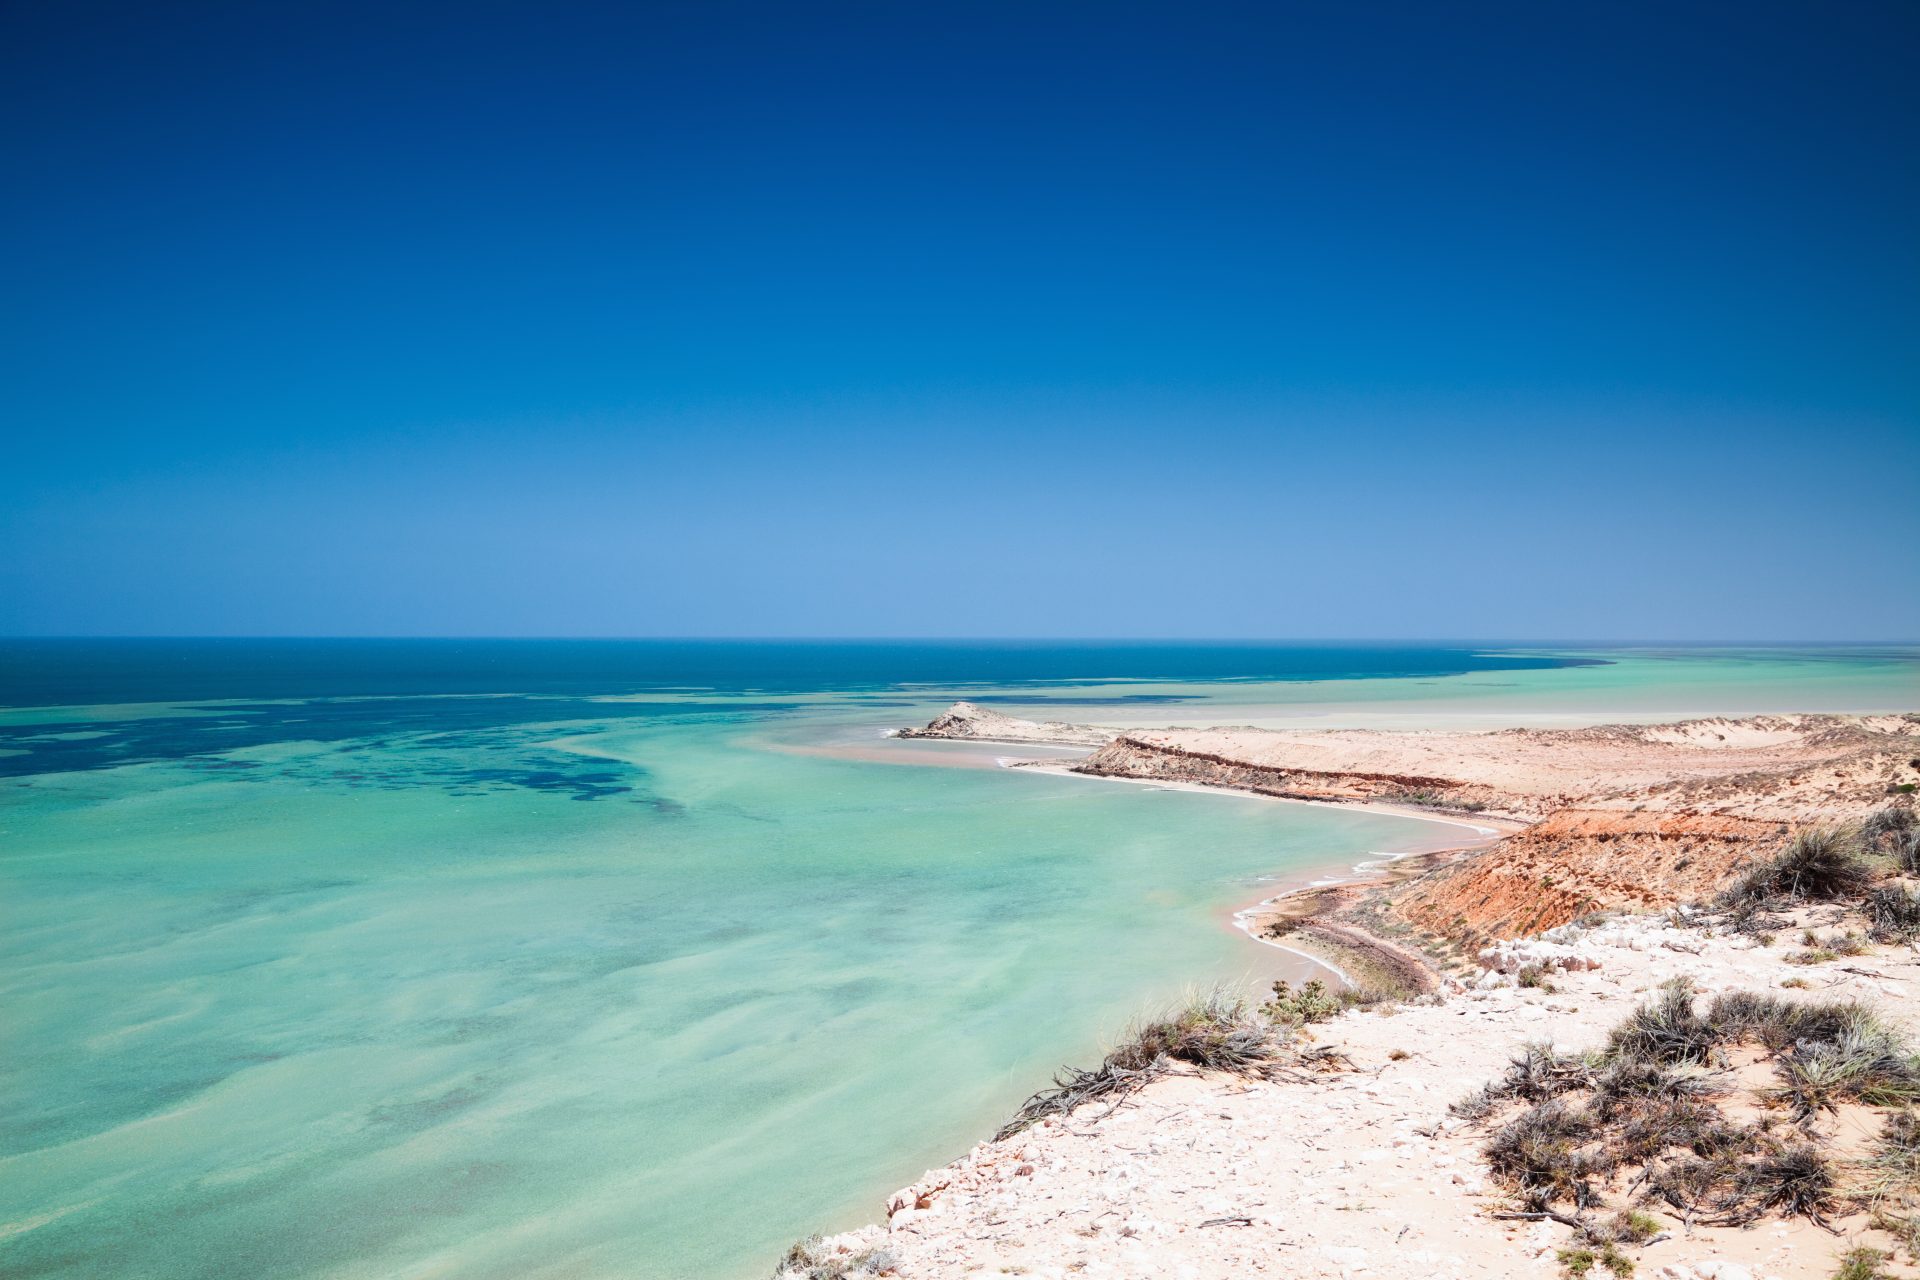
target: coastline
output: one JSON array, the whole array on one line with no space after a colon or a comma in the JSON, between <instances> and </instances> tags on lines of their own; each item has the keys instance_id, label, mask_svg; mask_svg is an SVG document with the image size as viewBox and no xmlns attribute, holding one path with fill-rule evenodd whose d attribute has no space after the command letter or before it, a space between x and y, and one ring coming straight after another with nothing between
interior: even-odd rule
<instances>
[{"instance_id":1,"label":"coastline","mask_svg":"<svg viewBox=\"0 0 1920 1280\"><path fill-rule=\"evenodd\" d=\"M1504 835L1517 833L1532 824L1503 817L1445 815L1428 809L1376 801L1321 799L1281 795L1246 787L1215 783L1082 772L1063 763L1019 760L1003 763L1002 767L1032 772L1071 776L1094 781L1137 785L1162 790L1182 790L1236 796L1280 803L1312 806L1341 811L1383 814L1465 828L1481 834L1485 839L1474 844L1490 843ZM1025 743L1020 745L1050 745L1041 743Z\"/></svg>"},{"instance_id":2,"label":"coastline","mask_svg":"<svg viewBox=\"0 0 1920 1280\"><path fill-rule=\"evenodd\" d=\"M1778 989L1803 977L1790 938L1770 941L1657 916L1619 918L1578 931L1583 963L1553 970L1551 983L1470 990L1440 998L1358 1009L1303 1029L1295 1057L1266 1078L1178 1066L1112 1106L1093 1106L976 1147L890 1196L880 1223L817 1242L811 1257L887 1256L896 1275L922 1280L1023 1273L1049 1280L1271 1275L1289 1280L1529 1280L1553 1274L1580 1239L1563 1215L1516 1212L1508 1189L1482 1163L1489 1129L1451 1113L1448 1104L1499 1078L1525 1044L1543 1042L1571 1052L1605 1042L1610 1030L1664 984L1683 978L1704 996ZM1693 1220L1662 1203L1649 1205L1660 1232L1633 1249L1639 1273L1671 1280L1824 1280L1849 1246L1885 1240L1868 1213L1849 1206L1829 1221L1775 1215L1755 1224ZM1820 997L1871 1002L1904 1029L1920 1030L1905 985L1920 979L1920 959L1898 945L1830 975ZM1796 911L1788 932L1824 921L1829 908Z\"/></svg>"},{"instance_id":3,"label":"coastline","mask_svg":"<svg viewBox=\"0 0 1920 1280\"><path fill-rule=\"evenodd\" d=\"M1345 905L1359 894L1411 879L1447 862L1465 858L1531 825L1508 817L1457 814L1375 800L1317 799L1222 783L1093 773L1076 768L1096 752L1086 741L1063 740L1046 731L1081 726L1043 725L1004 717L1009 733L902 731L874 724L850 740L809 743L762 738L758 745L771 750L909 767L977 769L987 767L1088 781L1128 784L1150 789L1206 793L1338 811L1411 819L1462 832L1467 836L1397 850L1371 851L1357 862L1338 861L1277 875L1257 898L1224 905L1218 917L1222 925L1256 945L1292 956L1350 989L1369 988L1414 992L1432 989L1438 976L1430 964L1356 925L1312 920L1317 911L1299 906L1340 890L1331 905ZM1052 759L996 755L990 761L955 749L996 747L1076 753ZM889 750L884 744L912 741L911 748ZM977 715L998 716L961 703ZM1283 935L1273 926L1284 922L1290 926Z\"/></svg>"},{"instance_id":4,"label":"coastline","mask_svg":"<svg viewBox=\"0 0 1920 1280\"><path fill-rule=\"evenodd\" d=\"M1355 865L1355 876L1336 880L1323 880L1270 895L1234 913L1234 927L1258 944L1295 954L1333 973L1349 990L1419 994L1432 988L1432 965L1362 927L1321 918L1357 897L1421 877L1436 867L1471 856L1487 844L1460 846L1383 856Z\"/></svg>"},{"instance_id":5,"label":"coastline","mask_svg":"<svg viewBox=\"0 0 1920 1280\"><path fill-rule=\"evenodd\" d=\"M1432 966L1385 939L1351 924L1333 925L1313 918L1329 908L1317 899L1333 896L1342 906L1361 893L1415 878L1444 863L1468 857L1531 825L1504 818L1469 819L1380 802L1305 799L1221 784L1092 774L1053 761L1012 761L1002 764L1008 769L1173 790L1229 795L1327 809L1411 818L1473 832L1477 839L1401 851L1375 852L1337 876L1315 871L1301 873L1315 878L1294 882L1229 911L1230 926L1256 944L1294 955L1331 974L1351 991L1365 988L1416 992L1430 988Z\"/></svg>"},{"instance_id":6,"label":"coastline","mask_svg":"<svg viewBox=\"0 0 1920 1280\"><path fill-rule=\"evenodd\" d=\"M1166 791L1187 791L1416 820L1463 832L1468 836L1392 851L1373 851L1357 862L1333 862L1280 875L1257 898L1225 906L1220 922L1257 945L1294 956L1349 988L1430 989L1435 975L1431 965L1355 925L1310 921L1311 912L1288 912L1281 904L1337 889L1350 891L1338 897L1343 906L1359 893L1409 880L1449 861L1467 857L1532 824L1517 819L1479 814L1439 813L1431 809L1374 800L1300 797L1231 784L1086 772L1076 767L1095 753L1084 741L1066 741L1041 733L904 733L877 725L857 740L832 743L761 742L770 749L900 766L969 769L987 767L978 755L963 755L950 749L984 746L1080 753L1056 758L995 757L991 767L1096 782L1119 783ZM1284 943L1269 929L1284 920L1291 924ZM913 748L888 750L880 743L914 742Z\"/></svg>"},{"instance_id":7,"label":"coastline","mask_svg":"<svg viewBox=\"0 0 1920 1280\"><path fill-rule=\"evenodd\" d=\"M883 1222L821 1243L848 1256L883 1247L904 1275L965 1277L979 1271L1122 1277L1168 1267L1178 1275L1249 1274L1282 1259L1288 1277L1532 1276L1566 1258L1563 1216L1512 1212L1505 1189L1482 1174L1483 1135L1445 1107L1504 1071L1523 1042L1588 1045L1665 981L1684 977L1706 992L1805 987L1806 958L1787 940L1728 932L1677 904L1705 901L1799 824L1856 819L1900 794L1901 770L1920 771L1920 716L1845 717L1793 715L1567 731L1513 730L1462 743L1462 735L1300 734L1188 729L1123 734L1081 760L998 760L1002 767L1419 819L1472 836L1368 857L1336 874L1307 870L1230 914L1231 927L1371 995L1324 1026L1296 1025L1292 1065L1271 1075L1237 1076L1177 1063L1113 1105L1007 1132L888 1198ZM1692 1218L1644 1243L1642 1261L1679 1280L1809 1279L1831 1270L1825 1225L1777 1221L1770 1236ZM1862 998L1901 996L1912 956L1859 944L1877 968L1844 967L1822 986L1856 988ZM968 732L1002 716L957 703L953 739L1018 747L1056 747L1041 735ZM1439 813L1376 797L1444 795L1503 813ZM1793 927L1841 923L1830 908L1801 913ZM1856 1214L1850 1233L1879 1230Z\"/></svg>"}]
</instances>

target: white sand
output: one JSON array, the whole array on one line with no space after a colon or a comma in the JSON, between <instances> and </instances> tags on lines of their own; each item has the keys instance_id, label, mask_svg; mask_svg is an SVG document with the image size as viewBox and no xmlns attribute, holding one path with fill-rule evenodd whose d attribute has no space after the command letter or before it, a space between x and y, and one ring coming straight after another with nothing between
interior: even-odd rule
<instances>
[{"instance_id":1,"label":"white sand","mask_svg":"<svg viewBox=\"0 0 1920 1280\"><path fill-rule=\"evenodd\" d=\"M1000 1143L987 1143L895 1197L891 1224L841 1238L858 1247L881 1242L898 1257L903 1276L1217 1277L1259 1274L1291 1278L1549 1277L1570 1233L1557 1224L1500 1222L1487 1216L1508 1202L1484 1177L1477 1152L1486 1135L1448 1117L1447 1104L1497 1076L1524 1042L1544 1038L1569 1049L1590 1046L1663 980L1685 974L1707 992L1765 988L1790 996L1858 996L1910 1028L1916 1011L1908 996L1920 966L1911 953L1886 951L1813 969L1785 964L1788 941L1768 950L1742 938L1669 928L1657 917L1619 921L1589 935L1605 958L1599 971L1555 973L1556 994L1513 988L1455 995L1436 1006L1351 1014L1316 1029L1319 1041L1348 1053L1355 1069L1302 1082L1252 1083L1232 1076L1184 1074L1151 1085L1111 1116L1093 1106ZM1835 1237L1806 1222L1763 1221L1750 1228L1688 1229L1657 1209L1675 1238L1637 1251L1641 1276L1825 1278L1863 1224L1859 1217L1839 1220L1847 1236ZM1787 977L1813 978L1815 992L1781 991Z\"/></svg>"}]
</instances>

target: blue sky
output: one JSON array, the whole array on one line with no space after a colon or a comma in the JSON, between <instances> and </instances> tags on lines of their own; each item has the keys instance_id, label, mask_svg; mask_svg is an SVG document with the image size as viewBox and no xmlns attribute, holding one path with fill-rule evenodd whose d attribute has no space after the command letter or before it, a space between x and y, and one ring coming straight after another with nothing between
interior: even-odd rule
<instances>
[{"instance_id":1,"label":"blue sky","mask_svg":"<svg viewBox=\"0 0 1920 1280\"><path fill-rule=\"evenodd\" d=\"M1912 5L367 5L73 5L10 6L0 18L0 107L4 107L0 341L0 630L11 633L1415 637L1911 640L1920 629L1920 9Z\"/></svg>"}]
</instances>

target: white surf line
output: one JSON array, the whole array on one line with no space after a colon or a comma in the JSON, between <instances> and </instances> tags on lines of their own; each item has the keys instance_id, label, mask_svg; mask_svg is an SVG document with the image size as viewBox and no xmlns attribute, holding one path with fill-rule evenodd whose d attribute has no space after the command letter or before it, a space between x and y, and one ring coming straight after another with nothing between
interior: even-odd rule
<instances>
[{"instance_id":1,"label":"white surf line","mask_svg":"<svg viewBox=\"0 0 1920 1280\"><path fill-rule=\"evenodd\" d=\"M1330 971L1349 987L1357 988L1357 983L1343 969L1325 958L1259 935L1252 927L1252 917L1298 889L1289 889L1236 911L1232 917L1234 926L1255 942L1295 955ZM1309 882L1299 888L1331 887L1354 883L1365 877L1381 877L1387 874L1381 867L1416 855L1410 852L1376 852L1372 856L1353 865L1348 876L1324 877Z\"/></svg>"},{"instance_id":2,"label":"white surf line","mask_svg":"<svg viewBox=\"0 0 1920 1280\"><path fill-rule=\"evenodd\" d=\"M1342 983L1351 988L1357 989L1358 984L1341 968L1325 958L1254 933L1247 917L1268 903L1264 902L1257 906L1244 909L1233 916L1235 926L1255 943L1268 946L1305 960L1309 963L1329 971Z\"/></svg>"}]
</instances>

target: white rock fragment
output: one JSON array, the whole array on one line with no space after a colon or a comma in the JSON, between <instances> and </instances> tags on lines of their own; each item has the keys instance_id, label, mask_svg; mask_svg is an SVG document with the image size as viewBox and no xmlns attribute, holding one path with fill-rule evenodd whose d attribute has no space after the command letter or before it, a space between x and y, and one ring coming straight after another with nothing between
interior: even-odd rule
<instances>
[{"instance_id":1,"label":"white rock fragment","mask_svg":"<svg viewBox=\"0 0 1920 1280\"><path fill-rule=\"evenodd\" d=\"M1700 1280L1754 1280L1753 1274L1749 1268L1743 1265L1722 1259L1712 1259L1692 1264L1692 1272Z\"/></svg>"}]
</instances>

